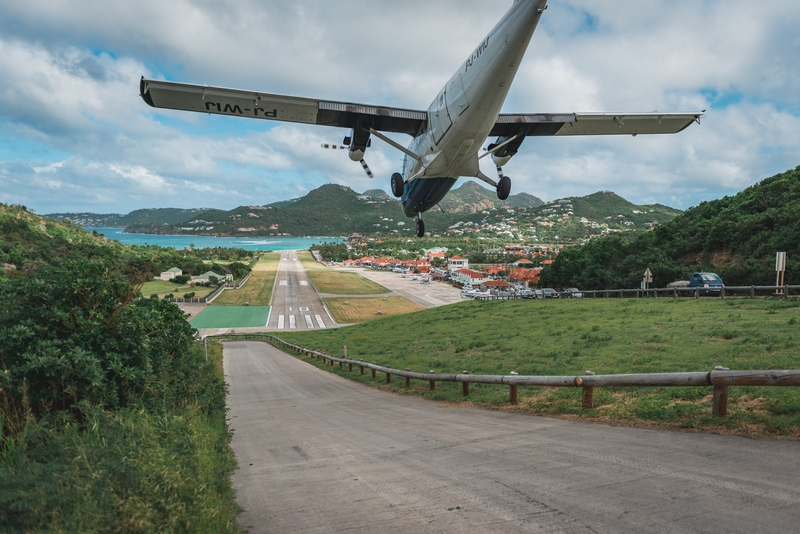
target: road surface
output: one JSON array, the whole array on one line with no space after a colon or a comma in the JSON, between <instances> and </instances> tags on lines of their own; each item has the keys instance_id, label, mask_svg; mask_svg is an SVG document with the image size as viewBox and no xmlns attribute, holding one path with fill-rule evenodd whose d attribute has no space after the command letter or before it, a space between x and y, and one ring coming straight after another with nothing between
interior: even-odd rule
<instances>
[{"instance_id":1,"label":"road surface","mask_svg":"<svg viewBox=\"0 0 800 534\"><path fill-rule=\"evenodd\" d=\"M267 327L267 331L279 332L283 331L314 330L330 328L336 325L298 258L296 251L281 252L281 259L270 304L271 308L271 313Z\"/></svg>"},{"instance_id":2,"label":"road surface","mask_svg":"<svg viewBox=\"0 0 800 534\"><path fill-rule=\"evenodd\" d=\"M659 533L714 532L735 533L794 532L800 524L800 442L760 441L734 437L623 428L445 405L419 398L393 395L329 374L260 342L225 343L225 371L230 387L228 401L234 436L232 445L240 465L233 480L243 512L238 519L251 533L378 532L476 532Z\"/></svg>"}]
</instances>

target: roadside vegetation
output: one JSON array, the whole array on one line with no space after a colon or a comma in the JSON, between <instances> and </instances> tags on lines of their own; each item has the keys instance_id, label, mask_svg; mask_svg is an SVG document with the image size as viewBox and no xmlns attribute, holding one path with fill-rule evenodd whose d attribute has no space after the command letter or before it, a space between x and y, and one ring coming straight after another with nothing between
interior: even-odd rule
<instances>
[{"instance_id":1,"label":"roadside vegetation","mask_svg":"<svg viewBox=\"0 0 800 534\"><path fill-rule=\"evenodd\" d=\"M309 252L300 252L298 255L312 282L319 293L339 295L373 295L390 293L390 290L355 273L337 271L323 266L316 262Z\"/></svg>"},{"instance_id":2,"label":"roadside vegetation","mask_svg":"<svg viewBox=\"0 0 800 534\"><path fill-rule=\"evenodd\" d=\"M44 220L19 206L0 206L0 249L4 263L0 283L0 524L4 532L240 532L234 518L238 512L230 479L236 461L229 445L220 345L210 344L207 358L180 308L160 298L139 299L142 283L153 278L155 248L139 249L124 247L70 225Z\"/></svg>"},{"instance_id":3,"label":"roadside vegetation","mask_svg":"<svg viewBox=\"0 0 800 534\"><path fill-rule=\"evenodd\" d=\"M252 306L268 306L270 302L280 261L280 253L266 253L253 268L251 277L243 287L237 290L227 290L214 300L211 305L216 306L242 306L248 303Z\"/></svg>"},{"instance_id":4,"label":"roadside vegetation","mask_svg":"<svg viewBox=\"0 0 800 534\"><path fill-rule=\"evenodd\" d=\"M154 295L159 298L171 295L179 298L188 293L194 293L194 298L203 298L207 296L216 289L198 286L192 286L184 284L179 284L169 281L157 280L153 280L143 283L141 290L143 298L149 298Z\"/></svg>"},{"instance_id":5,"label":"roadside vegetation","mask_svg":"<svg viewBox=\"0 0 800 534\"><path fill-rule=\"evenodd\" d=\"M423 307L403 297L387 297L385 298L348 298L323 299L326 305L338 323L345 324L362 323L383 316L391 316L411 313L423 310Z\"/></svg>"},{"instance_id":6,"label":"roadside vegetation","mask_svg":"<svg viewBox=\"0 0 800 534\"><path fill-rule=\"evenodd\" d=\"M552 375L582 375L587 369L600 374L712 371L717 365L736 370L797 369L800 335L795 325L800 323L800 302L780 300L706 300L605 299L601 300L467 302L412 314L380 319L345 329L281 334L286 340L338 355L346 345L351 358L419 372L491 374ZM640 426L699 430L757 436L774 436L800 439L800 391L796 388L731 388L728 418L711 418L712 387L595 389L595 409L582 411L580 389L521 387L519 406L508 405L508 387L472 384L469 399L462 398L460 384L438 383L436 392L429 392L427 383L416 382L409 393L443 401L475 404L499 409ZM383 381L325 366L348 377L400 392L407 391L402 385L386 386Z\"/></svg>"}]
</instances>

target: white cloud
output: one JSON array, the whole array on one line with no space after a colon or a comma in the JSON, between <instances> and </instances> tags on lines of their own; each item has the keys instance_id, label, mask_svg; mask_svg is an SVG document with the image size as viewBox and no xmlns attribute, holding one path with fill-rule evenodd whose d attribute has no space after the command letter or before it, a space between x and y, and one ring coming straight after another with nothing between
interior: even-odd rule
<instances>
[{"instance_id":1,"label":"white cloud","mask_svg":"<svg viewBox=\"0 0 800 534\"><path fill-rule=\"evenodd\" d=\"M168 4L151 0L133 3L62 0L0 1L4 14L0 22L0 144L1 200L26 203L41 212L92 209L127 211L142 207L211 205L226 208L299 196L329 181L359 189L387 188L387 177L401 166L402 154L376 140L366 158L377 178L371 182L345 152L323 151L319 144L340 142L346 131L153 110L138 98L138 78L143 75L274 92L425 109L440 87L499 18L510 2L460 1L381 3L356 0L343 6L317 0L235 1L178 0ZM769 175L797 165L800 104L800 40L795 30L800 20L800 5L765 0L756 7L742 0L607 2L564 0L552 3L539 28L507 102L506 111L665 111L710 108L703 123L675 136L644 138L529 139L505 170L514 178L514 187L547 199L611 189L635 202L655 201L685 206L737 191Z\"/></svg>"}]
</instances>

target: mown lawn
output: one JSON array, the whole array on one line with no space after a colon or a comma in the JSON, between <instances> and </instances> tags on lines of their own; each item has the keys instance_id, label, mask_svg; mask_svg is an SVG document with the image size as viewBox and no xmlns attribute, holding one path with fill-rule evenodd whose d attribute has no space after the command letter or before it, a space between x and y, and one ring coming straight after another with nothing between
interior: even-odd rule
<instances>
[{"instance_id":1,"label":"mown lawn","mask_svg":"<svg viewBox=\"0 0 800 534\"><path fill-rule=\"evenodd\" d=\"M309 252L299 252L298 257L313 283L319 293L342 295L369 295L390 293L390 290L355 273L349 272L339 272L321 265L315 261Z\"/></svg>"},{"instance_id":2,"label":"mown lawn","mask_svg":"<svg viewBox=\"0 0 800 534\"><path fill-rule=\"evenodd\" d=\"M359 323L379 318L383 316L389 316L412 313L423 310L423 307L403 297L388 297L384 298L359 298L349 299L343 298L325 299L325 303L338 323L342 324Z\"/></svg>"},{"instance_id":3,"label":"mown lawn","mask_svg":"<svg viewBox=\"0 0 800 534\"><path fill-rule=\"evenodd\" d=\"M799 369L800 302L772 300L702 300L604 299L600 300L469 302L366 323L351 328L282 335L288 340L338 355L345 344L350 357L423 372L456 373L467 370L475 374L579 375L588 369L598 374L710 371L717 365L735 369ZM800 388L730 388L729 418L711 419L711 388L623 388L595 390L595 410L582 411L580 389L520 388L520 405L508 406L508 387L473 385L468 402L503 409L651 426L695 428L748 435L776 435L800 438ZM412 393L440 400L464 403L459 384L440 384L436 393L429 392L426 384L417 384ZM353 379L370 381L369 375Z\"/></svg>"},{"instance_id":4,"label":"mown lawn","mask_svg":"<svg viewBox=\"0 0 800 534\"><path fill-rule=\"evenodd\" d=\"M212 306L242 306L248 303L252 306L268 306L271 298L280 261L280 253L266 253L253 268L252 275L246 284L239 290L227 290L213 301Z\"/></svg>"},{"instance_id":5,"label":"mown lawn","mask_svg":"<svg viewBox=\"0 0 800 534\"><path fill-rule=\"evenodd\" d=\"M145 282L142 287L141 291L144 298L148 298L152 295L156 295L160 298L168 294L172 294L177 298L182 298L184 294L195 292L195 298L203 298L215 290L215 288L197 287L186 285L177 284L169 281L157 280Z\"/></svg>"}]
</instances>

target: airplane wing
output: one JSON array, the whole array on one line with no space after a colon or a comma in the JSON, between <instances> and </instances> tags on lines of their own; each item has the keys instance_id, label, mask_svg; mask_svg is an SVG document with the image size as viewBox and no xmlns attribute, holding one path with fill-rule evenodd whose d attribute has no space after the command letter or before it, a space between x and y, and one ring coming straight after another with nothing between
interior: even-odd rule
<instances>
[{"instance_id":1,"label":"airplane wing","mask_svg":"<svg viewBox=\"0 0 800 534\"><path fill-rule=\"evenodd\" d=\"M402 133L416 137L427 120L427 112L421 111L319 100L306 98L162 81L142 79L140 83L140 95L146 103L155 108L160 108L223 115L350 128L354 128L357 124L369 126L379 131Z\"/></svg>"},{"instance_id":2,"label":"airplane wing","mask_svg":"<svg viewBox=\"0 0 800 534\"><path fill-rule=\"evenodd\" d=\"M582 113L560 114L500 114L489 136L509 137L522 133L529 136L615 135L666 134L677 133L685 129L694 122L698 122L705 112L673 113Z\"/></svg>"}]
</instances>

